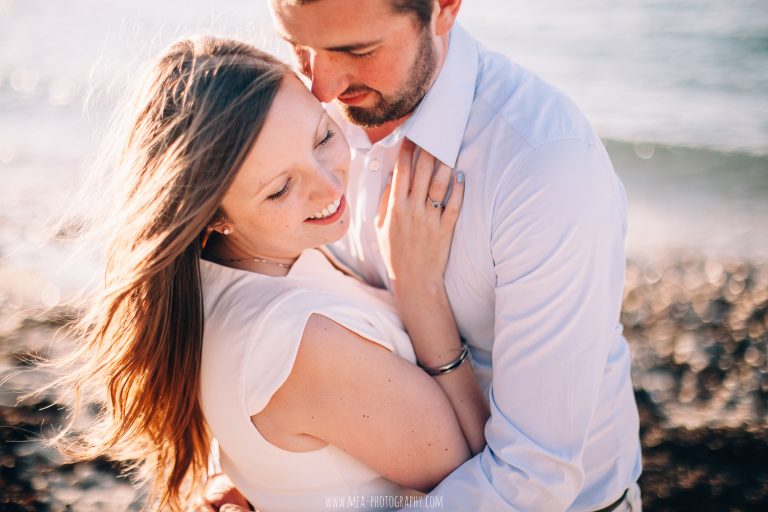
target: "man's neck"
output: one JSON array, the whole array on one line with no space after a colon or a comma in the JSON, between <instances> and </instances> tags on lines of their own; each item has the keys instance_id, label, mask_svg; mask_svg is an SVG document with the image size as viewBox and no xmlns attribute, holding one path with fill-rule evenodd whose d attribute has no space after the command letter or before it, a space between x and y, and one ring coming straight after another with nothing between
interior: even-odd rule
<instances>
[{"instance_id":1,"label":"man's neck","mask_svg":"<svg viewBox=\"0 0 768 512\"><path fill-rule=\"evenodd\" d=\"M385 138L390 134L398 127L402 125L410 116L410 114L407 115L395 120L387 122L380 126L372 128L364 128L365 131L371 143L374 144Z\"/></svg>"}]
</instances>

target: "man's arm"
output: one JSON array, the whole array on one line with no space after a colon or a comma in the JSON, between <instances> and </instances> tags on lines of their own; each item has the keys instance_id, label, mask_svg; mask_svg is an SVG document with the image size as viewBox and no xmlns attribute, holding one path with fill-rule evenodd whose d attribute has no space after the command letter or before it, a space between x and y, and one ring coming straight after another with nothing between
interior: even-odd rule
<instances>
[{"instance_id":1,"label":"man's arm","mask_svg":"<svg viewBox=\"0 0 768 512\"><path fill-rule=\"evenodd\" d=\"M491 245L497 279L495 293L495 339L492 352L493 380L490 396L492 415L486 428L487 447L482 453L465 463L432 492L446 510L566 510L581 491L585 479L582 458L607 359L618 326L624 274L625 199L623 190L601 148L573 140L551 142L535 150L524 164L508 170L502 178L495 201Z\"/></svg>"}]
</instances>

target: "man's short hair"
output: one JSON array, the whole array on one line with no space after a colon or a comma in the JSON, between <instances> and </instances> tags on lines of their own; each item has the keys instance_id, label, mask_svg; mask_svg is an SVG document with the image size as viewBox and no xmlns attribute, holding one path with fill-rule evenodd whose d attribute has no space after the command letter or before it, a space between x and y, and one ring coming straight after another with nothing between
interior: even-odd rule
<instances>
[{"instance_id":1,"label":"man's short hair","mask_svg":"<svg viewBox=\"0 0 768 512\"><path fill-rule=\"evenodd\" d=\"M426 26L430 23L433 10L433 0L392 0L392 6L394 11L398 13L410 13L414 14L419 23L423 26ZM290 3L297 5L302 5L311 3L322 0L291 0Z\"/></svg>"},{"instance_id":2,"label":"man's short hair","mask_svg":"<svg viewBox=\"0 0 768 512\"><path fill-rule=\"evenodd\" d=\"M431 0L393 0L393 9L397 12L405 13L410 12L414 14L422 26L426 26L430 23L432 15L434 2Z\"/></svg>"}]
</instances>

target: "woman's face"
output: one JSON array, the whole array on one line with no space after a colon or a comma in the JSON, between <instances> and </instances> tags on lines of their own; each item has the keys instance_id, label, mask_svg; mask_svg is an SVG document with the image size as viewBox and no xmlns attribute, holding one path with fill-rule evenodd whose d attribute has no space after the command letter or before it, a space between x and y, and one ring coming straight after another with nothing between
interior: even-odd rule
<instances>
[{"instance_id":1,"label":"woman's face","mask_svg":"<svg viewBox=\"0 0 768 512\"><path fill-rule=\"evenodd\" d=\"M222 202L222 208L232 233L225 237L229 251L236 258L254 256L276 260L295 258L302 250L338 240L345 232L348 226L349 211L345 196L350 158L349 147L339 128L327 114L321 105L295 76L287 75L274 100L261 131Z\"/></svg>"}]
</instances>

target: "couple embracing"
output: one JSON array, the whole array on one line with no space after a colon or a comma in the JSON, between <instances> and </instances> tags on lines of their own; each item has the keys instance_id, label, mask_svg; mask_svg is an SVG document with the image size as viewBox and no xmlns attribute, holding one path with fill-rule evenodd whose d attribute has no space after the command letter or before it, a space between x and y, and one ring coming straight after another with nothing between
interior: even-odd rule
<instances>
[{"instance_id":1,"label":"couple embracing","mask_svg":"<svg viewBox=\"0 0 768 512\"><path fill-rule=\"evenodd\" d=\"M600 141L576 107L560 92L503 56L485 49L455 22L462 0L271 0L276 30L293 47L299 72L311 82L311 91L286 64L242 42L207 37L178 41L160 57L134 101L119 168L104 290L86 317L82 349L72 358L78 369L65 381L79 387L94 376L107 387L107 403L98 424L70 448L83 457L107 452L119 460L135 460L153 485L157 508L181 509L189 486L207 509L324 510L332 498L357 497L354 507L369 510L403 506L464 511L640 511L638 418L630 377L630 357L619 320L624 274L625 194ZM213 453L218 453L223 477L208 470Z\"/></svg>"}]
</instances>

